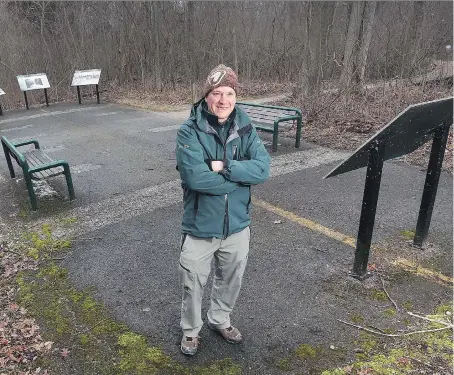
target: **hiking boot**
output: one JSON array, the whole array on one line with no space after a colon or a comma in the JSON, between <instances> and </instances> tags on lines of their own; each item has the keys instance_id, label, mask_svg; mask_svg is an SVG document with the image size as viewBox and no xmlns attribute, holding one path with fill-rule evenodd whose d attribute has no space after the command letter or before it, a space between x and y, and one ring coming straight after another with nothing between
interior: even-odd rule
<instances>
[{"instance_id":1,"label":"hiking boot","mask_svg":"<svg viewBox=\"0 0 454 375\"><path fill-rule=\"evenodd\" d=\"M187 355L191 355L191 356L196 354L199 343L199 337L195 337L183 336L181 343L181 350L183 354Z\"/></svg>"},{"instance_id":2,"label":"hiking boot","mask_svg":"<svg viewBox=\"0 0 454 375\"><path fill-rule=\"evenodd\" d=\"M222 329L216 327L209 322L208 323L208 327L219 334L228 342L233 344L237 344L241 342L243 338L241 334L238 329L232 326Z\"/></svg>"}]
</instances>

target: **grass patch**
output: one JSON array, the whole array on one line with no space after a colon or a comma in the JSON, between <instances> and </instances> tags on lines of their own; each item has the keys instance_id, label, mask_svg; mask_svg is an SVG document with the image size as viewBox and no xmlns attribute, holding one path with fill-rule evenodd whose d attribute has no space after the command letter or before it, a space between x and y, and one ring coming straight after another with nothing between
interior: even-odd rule
<instances>
[{"instance_id":1,"label":"grass patch","mask_svg":"<svg viewBox=\"0 0 454 375\"><path fill-rule=\"evenodd\" d=\"M370 291L370 295L372 299L379 301L387 301L388 299L386 293L382 290L375 289L371 289Z\"/></svg>"},{"instance_id":2,"label":"grass patch","mask_svg":"<svg viewBox=\"0 0 454 375\"><path fill-rule=\"evenodd\" d=\"M351 321L358 324L364 322L364 317L362 315L356 314L354 314L350 316Z\"/></svg>"},{"instance_id":3,"label":"grass patch","mask_svg":"<svg viewBox=\"0 0 454 375\"><path fill-rule=\"evenodd\" d=\"M383 314L388 317L392 317L396 316L397 313L395 309L393 308L387 308L389 309L384 310Z\"/></svg>"},{"instance_id":4,"label":"grass patch","mask_svg":"<svg viewBox=\"0 0 454 375\"><path fill-rule=\"evenodd\" d=\"M400 230L400 234L405 240L409 241L411 241L413 240L415 235L415 231L411 230L402 230L401 232Z\"/></svg>"}]
</instances>

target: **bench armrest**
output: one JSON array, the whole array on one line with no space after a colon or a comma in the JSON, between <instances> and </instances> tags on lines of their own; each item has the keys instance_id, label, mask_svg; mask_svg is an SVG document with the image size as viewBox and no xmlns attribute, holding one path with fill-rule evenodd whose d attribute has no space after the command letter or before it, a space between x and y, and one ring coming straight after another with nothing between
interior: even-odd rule
<instances>
[{"instance_id":1,"label":"bench armrest","mask_svg":"<svg viewBox=\"0 0 454 375\"><path fill-rule=\"evenodd\" d=\"M69 171L69 165L66 161L62 160L57 160L49 163L43 164L36 167L29 168L29 171L30 173L39 172L43 170L49 169L49 168L62 166L63 167L65 172Z\"/></svg>"},{"instance_id":2,"label":"bench armrest","mask_svg":"<svg viewBox=\"0 0 454 375\"><path fill-rule=\"evenodd\" d=\"M16 147L19 147L30 144L34 144L35 145L35 149L40 149L40 148L39 144L37 140L32 139L32 140L25 141L21 142L14 143L12 144Z\"/></svg>"},{"instance_id":3,"label":"bench armrest","mask_svg":"<svg viewBox=\"0 0 454 375\"><path fill-rule=\"evenodd\" d=\"M301 116L296 115L292 115L290 116L280 117L274 121L276 122L274 123L277 123L285 121L293 120L297 120L301 118Z\"/></svg>"}]
</instances>

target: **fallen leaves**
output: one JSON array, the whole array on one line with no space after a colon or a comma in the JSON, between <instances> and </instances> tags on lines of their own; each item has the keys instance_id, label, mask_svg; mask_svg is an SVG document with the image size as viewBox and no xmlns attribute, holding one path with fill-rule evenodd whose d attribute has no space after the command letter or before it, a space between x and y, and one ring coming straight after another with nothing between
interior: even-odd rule
<instances>
[{"instance_id":1,"label":"fallen leaves","mask_svg":"<svg viewBox=\"0 0 454 375\"><path fill-rule=\"evenodd\" d=\"M16 296L19 289L14 282L16 275L22 271L36 268L36 261L30 259L14 251L9 251L7 242L0 243L0 276L4 282L0 287L0 375L3 375L2 371L24 375L38 374L45 375L49 372L40 368L34 368L33 363L39 355L50 352L53 342L43 342L40 334L40 330L35 320L29 317L27 309L16 303Z\"/></svg>"}]
</instances>

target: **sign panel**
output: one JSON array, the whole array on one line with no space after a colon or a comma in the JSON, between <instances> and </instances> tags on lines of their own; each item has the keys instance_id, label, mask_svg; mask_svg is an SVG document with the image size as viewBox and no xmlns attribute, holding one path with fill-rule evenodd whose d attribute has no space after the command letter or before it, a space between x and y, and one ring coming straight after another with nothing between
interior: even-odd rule
<instances>
[{"instance_id":1,"label":"sign panel","mask_svg":"<svg viewBox=\"0 0 454 375\"><path fill-rule=\"evenodd\" d=\"M84 70L80 71L76 70L73 77L72 81L71 86L94 85L97 85L99 82L101 71L101 69L95 69L91 70Z\"/></svg>"},{"instance_id":2,"label":"sign panel","mask_svg":"<svg viewBox=\"0 0 454 375\"><path fill-rule=\"evenodd\" d=\"M17 76L17 79L21 90L23 91L27 91L31 90L40 89L50 88L50 85L46 74L44 73L40 73L36 74L26 75L21 75Z\"/></svg>"},{"instance_id":3,"label":"sign panel","mask_svg":"<svg viewBox=\"0 0 454 375\"><path fill-rule=\"evenodd\" d=\"M0 95L5 95L5 93L0 87Z\"/></svg>"},{"instance_id":4,"label":"sign panel","mask_svg":"<svg viewBox=\"0 0 454 375\"><path fill-rule=\"evenodd\" d=\"M398 115L382 129L374 135L355 151L351 156L336 167L323 178L326 178L334 176L367 166L368 160L368 151L372 143L377 142L384 144L385 151L384 160L388 160L402 156L412 152L419 148L423 144L432 138L433 131L442 125L450 126L453 122L453 97L417 104L410 106Z\"/></svg>"}]
</instances>

